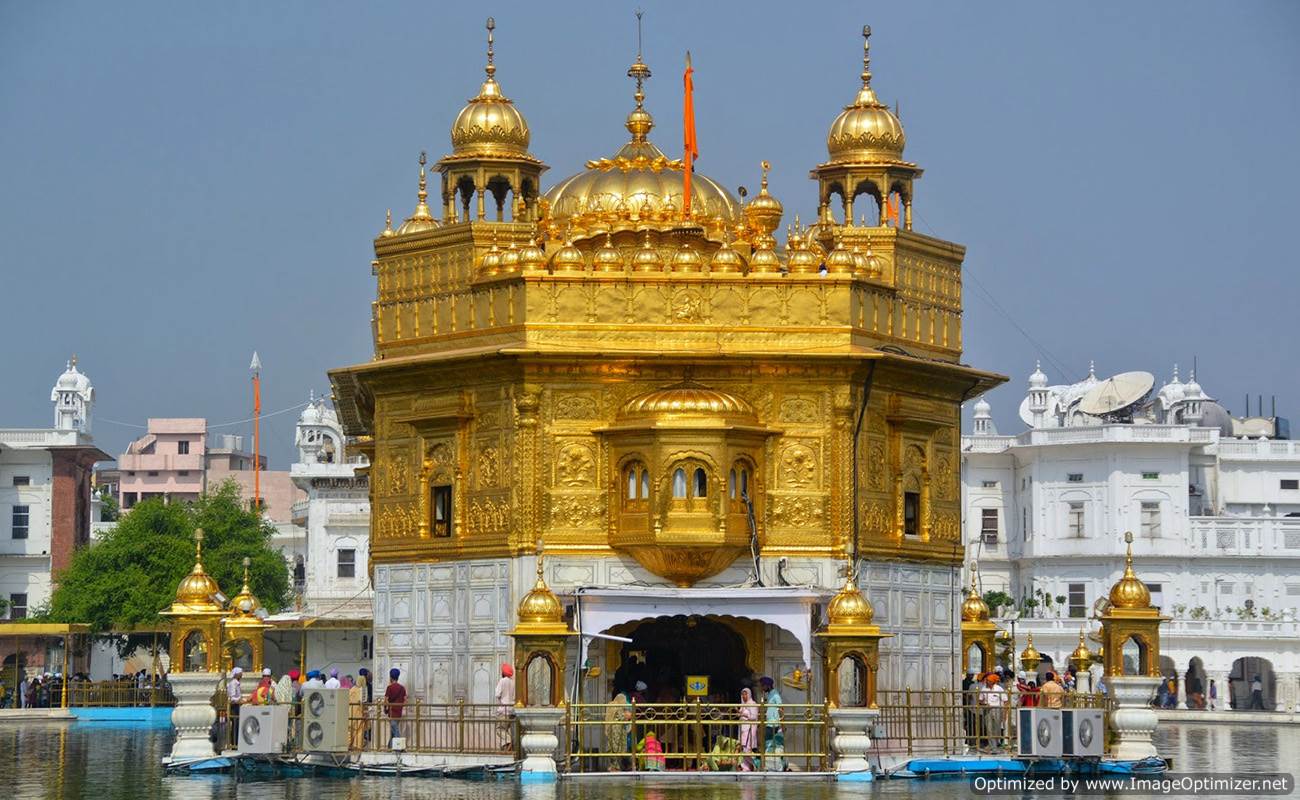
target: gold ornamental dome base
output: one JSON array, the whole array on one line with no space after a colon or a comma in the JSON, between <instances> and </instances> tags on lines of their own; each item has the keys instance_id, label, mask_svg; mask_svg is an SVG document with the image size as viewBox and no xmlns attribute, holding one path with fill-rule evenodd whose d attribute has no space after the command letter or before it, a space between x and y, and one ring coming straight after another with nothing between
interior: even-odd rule
<instances>
[{"instance_id":1,"label":"gold ornamental dome base","mask_svg":"<svg viewBox=\"0 0 1300 800\"><path fill-rule=\"evenodd\" d=\"M714 576L732 564L745 550L743 546L721 545L704 547L696 546L666 546L657 544L626 547L622 548L648 570L682 588L687 588L704 579Z\"/></svg>"}]
</instances>

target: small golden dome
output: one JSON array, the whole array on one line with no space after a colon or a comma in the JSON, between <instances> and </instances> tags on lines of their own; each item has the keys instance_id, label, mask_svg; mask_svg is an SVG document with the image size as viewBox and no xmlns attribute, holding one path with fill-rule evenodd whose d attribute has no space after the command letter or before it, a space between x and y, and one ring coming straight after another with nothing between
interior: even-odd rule
<instances>
[{"instance_id":1,"label":"small golden dome","mask_svg":"<svg viewBox=\"0 0 1300 800\"><path fill-rule=\"evenodd\" d=\"M480 263L480 275L485 276L491 276L499 274L501 266L501 257L502 255L497 243L495 234L494 232L492 245L488 252L484 255Z\"/></svg>"},{"instance_id":2,"label":"small golden dome","mask_svg":"<svg viewBox=\"0 0 1300 800\"><path fill-rule=\"evenodd\" d=\"M1069 662L1079 669L1086 669L1089 664L1091 664L1095 657L1086 645L1084 632L1082 627L1079 634L1079 643L1069 658Z\"/></svg>"},{"instance_id":3,"label":"small golden dome","mask_svg":"<svg viewBox=\"0 0 1300 800\"><path fill-rule=\"evenodd\" d=\"M745 400L729 393L707 387L688 379L672 386L661 388L633 397L625 403L619 413L620 419L640 419L664 416L683 417L722 417L750 424L757 424L754 408Z\"/></svg>"},{"instance_id":4,"label":"small golden dome","mask_svg":"<svg viewBox=\"0 0 1300 800\"><path fill-rule=\"evenodd\" d=\"M990 611L986 603L977 592L972 591L964 601L961 607L961 619L965 622L979 622L988 621L990 617Z\"/></svg>"},{"instance_id":5,"label":"small golden dome","mask_svg":"<svg viewBox=\"0 0 1300 800\"><path fill-rule=\"evenodd\" d=\"M493 18L487 18L488 42L486 78L479 91L458 114L450 131L454 156L529 156L530 130L524 117L509 99L505 97L494 77L496 69L493 62L493 32L495 25Z\"/></svg>"},{"instance_id":6,"label":"small golden dome","mask_svg":"<svg viewBox=\"0 0 1300 800\"><path fill-rule=\"evenodd\" d=\"M546 267L546 257L544 251L540 248L534 239L519 250L519 264L522 270L527 272L536 271L544 271Z\"/></svg>"},{"instance_id":7,"label":"small golden dome","mask_svg":"<svg viewBox=\"0 0 1300 800\"><path fill-rule=\"evenodd\" d=\"M827 148L831 163L872 163L901 161L905 145L905 134L900 120L886 105L880 102L871 86L871 73L869 69L869 26L863 26L864 48L862 86L853 103L845 108L832 123L827 138Z\"/></svg>"},{"instance_id":8,"label":"small golden dome","mask_svg":"<svg viewBox=\"0 0 1300 800\"><path fill-rule=\"evenodd\" d=\"M872 623L874 616L874 610L870 602L861 592L856 584L851 570L845 584L832 599L828 607L828 621L831 626L866 626Z\"/></svg>"},{"instance_id":9,"label":"small golden dome","mask_svg":"<svg viewBox=\"0 0 1300 800\"><path fill-rule=\"evenodd\" d=\"M427 181L425 167L427 160L426 153L422 151L419 158L419 179L417 196L418 200L417 205L412 214L395 232L399 235L406 235L426 231L438 227L439 223L435 220L427 203Z\"/></svg>"},{"instance_id":10,"label":"small golden dome","mask_svg":"<svg viewBox=\"0 0 1300 800\"><path fill-rule=\"evenodd\" d=\"M1126 532L1125 537L1127 546L1125 571L1120 579L1110 588L1109 599L1113 608L1124 609L1146 609L1151 607L1151 599L1150 592L1146 584L1137 577L1133 569L1132 560L1132 532Z\"/></svg>"},{"instance_id":11,"label":"small golden dome","mask_svg":"<svg viewBox=\"0 0 1300 800\"><path fill-rule=\"evenodd\" d=\"M664 270L664 260L660 250L652 245L648 229L644 234L642 246L633 255L632 266L633 272L659 272Z\"/></svg>"},{"instance_id":12,"label":"small golden dome","mask_svg":"<svg viewBox=\"0 0 1300 800\"><path fill-rule=\"evenodd\" d=\"M520 260L520 253L515 242L512 241L507 249L502 252L500 256L500 272L508 274L518 271Z\"/></svg>"},{"instance_id":13,"label":"small golden dome","mask_svg":"<svg viewBox=\"0 0 1300 800\"><path fill-rule=\"evenodd\" d=\"M386 215L386 223L384 228L379 235L382 238L386 238L394 236L395 232L392 226L392 213L391 209L388 209Z\"/></svg>"},{"instance_id":14,"label":"small golden dome","mask_svg":"<svg viewBox=\"0 0 1300 800\"><path fill-rule=\"evenodd\" d=\"M243 560L244 573L241 591L232 599L230 604L233 616L238 617L258 619L256 613L262 606L250 588L249 575L250 559L246 556Z\"/></svg>"},{"instance_id":15,"label":"small golden dome","mask_svg":"<svg viewBox=\"0 0 1300 800\"><path fill-rule=\"evenodd\" d=\"M611 233L607 232L604 244L596 251L593 257L593 269L598 272L622 272L625 268L623 257L621 251L613 245Z\"/></svg>"},{"instance_id":16,"label":"small golden dome","mask_svg":"<svg viewBox=\"0 0 1300 800\"><path fill-rule=\"evenodd\" d=\"M537 579L535 585L522 599L518 607L518 621L521 626L527 624L550 624L563 623L564 609L559 599L549 588L544 579L543 555L539 545L537 556Z\"/></svg>"},{"instance_id":17,"label":"small golden dome","mask_svg":"<svg viewBox=\"0 0 1300 800\"><path fill-rule=\"evenodd\" d=\"M551 260L551 267L554 272L581 272L585 270L585 260L581 251L573 245L571 241L556 251Z\"/></svg>"},{"instance_id":18,"label":"small golden dome","mask_svg":"<svg viewBox=\"0 0 1300 800\"><path fill-rule=\"evenodd\" d=\"M871 278L878 278L883 275L885 262L883 258L873 253L869 240L866 246L866 252L860 255L860 269L864 277Z\"/></svg>"},{"instance_id":19,"label":"small golden dome","mask_svg":"<svg viewBox=\"0 0 1300 800\"><path fill-rule=\"evenodd\" d=\"M194 536L196 549L194 566L178 585L175 596L175 606L182 606L191 611L221 611L221 605L213 598L221 592L216 581L206 573L201 561L201 549L203 537L203 529L196 529Z\"/></svg>"},{"instance_id":20,"label":"small golden dome","mask_svg":"<svg viewBox=\"0 0 1300 800\"><path fill-rule=\"evenodd\" d=\"M762 247L754 251L749 258L750 273L779 273L781 269L781 262L776 252L771 247Z\"/></svg>"},{"instance_id":21,"label":"small golden dome","mask_svg":"<svg viewBox=\"0 0 1300 800\"><path fill-rule=\"evenodd\" d=\"M845 248L842 239L837 244L836 248L831 252L826 261L827 273L838 274L848 274L854 272L858 265L855 261L852 252Z\"/></svg>"},{"instance_id":22,"label":"small golden dome","mask_svg":"<svg viewBox=\"0 0 1300 800\"><path fill-rule=\"evenodd\" d=\"M771 164L765 160L761 162L762 175L760 192L744 207L744 216L749 228L756 233L756 243L770 248L773 244L771 237L779 225L783 214L783 206L768 190L768 173Z\"/></svg>"},{"instance_id":23,"label":"small golden dome","mask_svg":"<svg viewBox=\"0 0 1300 800\"><path fill-rule=\"evenodd\" d=\"M683 243L679 249L674 252L671 263L671 272L699 272L703 270L704 260L699 251L687 243Z\"/></svg>"},{"instance_id":24,"label":"small golden dome","mask_svg":"<svg viewBox=\"0 0 1300 800\"><path fill-rule=\"evenodd\" d=\"M745 262L742 256L727 243L723 244L713 255L710 261L710 271L714 273L734 273L743 272L745 268Z\"/></svg>"},{"instance_id":25,"label":"small golden dome","mask_svg":"<svg viewBox=\"0 0 1300 800\"><path fill-rule=\"evenodd\" d=\"M814 252L806 247L801 238L793 233L788 233L787 240L789 252L787 266L789 272L793 274L804 274L820 272L820 257Z\"/></svg>"},{"instance_id":26,"label":"small golden dome","mask_svg":"<svg viewBox=\"0 0 1300 800\"><path fill-rule=\"evenodd\" d=\"M1021 652L1020 659L1023 667L1027 670L1037 666L1042 660L1042 656L1036 649L1033 644L1032 633L1027 635L1027 647Z\"/></svg>"}]
</instances>

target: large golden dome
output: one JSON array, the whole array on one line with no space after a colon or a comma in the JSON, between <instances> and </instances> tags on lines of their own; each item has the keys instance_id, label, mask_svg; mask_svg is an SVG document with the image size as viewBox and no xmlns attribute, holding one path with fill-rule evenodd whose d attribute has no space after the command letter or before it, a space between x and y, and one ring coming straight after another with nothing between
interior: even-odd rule
<instances>
[{"instance_id":1,"label":"large golden dome","mask_svg":"<svg viewBox=\"0 0 1300 800\"><path fill-rule=\"evenodd\" d=\"M650 70L639 58L627 73L637 81L636 108L627 116L626 125L632 139L612 156L587 162L585 170L557 183L545 194L552 229L560 234L570 229L576 237L584 237L609 231L675 227L683 223L681 210L684 204L682 160L671 159L647 138L654 121L643 105L642 81L650 76ZM740 220L741 207L729 191L708 176L692 172L692 222L704 227L706 237L722 243L725 229Z\"/></svg>"},{"instance_id":2,"label":"large golden dome","mask_svg":"<svg viewBox=\"0 0 1300 800\"><path fill-rule=\"evenodd\" d=\"M880 102L870 84L872 75L869 69L869 42L870 26L864 28L864 62L861 76L863 84L852 104L845 107L832 123L827 138L827 149L831 162L873 163L901 161L905 145L905 134L900 120L886 105Z\"/></svg>"},{"instance_id":3,"label":"large golden dome","mask_svg":"<svg viewBox=\"0 0 1300 800\"><path fill-rule=\"evenodd\" d=\"M752 425L758 424L753 407L745 400L729 393L709 388L690 380L685 380L679 384L651 391L634 397L625 403L619 413L620 422L639 420L668 418L684 421L689 418L718 419Z\"/></svg>"},{"instance_id":4,"label":"large golden dome","mask_svg":"<svg viewBox=\"0 0 1300 800\"><path fill-rule=\"evenodd\" d=\"M1147 609L1151 607L1151 598L1150 591L1144 582L1137 577L1133 569L1131 543L1133 535L1129 531L1126 535L1127 547L1125 571L1121 577L1111 588L1109 594L1109 600L1113 608L1120 609Z\"/></svg>"},{"instance_id":5,"label":"large golden dome","mask_svg":"<svg viewBox=\"0 0 1300 800\"><path fill-rule=\"evenodd\" d=\"M493 62L493 40L494 20L490 17L487 22L488 36L488 60L486 68L486 78L479 91L458 114L451 129L453 157L527 156L531 135L529 127L522 114L504 94L494 76L496 69Z\"/></svg>"},{"instance_id":6,"label":"large golden dome","mask_svg":"<svg viewBox=\"0 0 1300 800\"><path fill-rule=\"evenodd\" d=\"M202 529L196 529L194 536L196 544L195 562L190 573L186 575L178 585L175 596L175 602L172 608L173 612L180 611L194 612L223 611L221 606L214 598L221 592L218 583L206 573L201 561L201 546L203 535Z\"/></svg>"}]
</instances>

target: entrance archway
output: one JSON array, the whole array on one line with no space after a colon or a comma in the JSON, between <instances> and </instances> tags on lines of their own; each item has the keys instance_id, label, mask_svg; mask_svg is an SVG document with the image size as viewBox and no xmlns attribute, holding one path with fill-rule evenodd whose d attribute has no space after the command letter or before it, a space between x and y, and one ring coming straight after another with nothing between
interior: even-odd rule
<instances>
[{"instance_id":1,"label":"entrance archway","mask_svg":"<svg viewBox=\"0 0 1300 800\"><path fill-rule=\"evenodd\" d=\"M622 644L619 650L619 664L613 675L613 692L631 693L639 681L647 684L643 694L647 702L678 702L686 697L686 680L688 676L708 676L708 695L699 698L705 702L738 703L741 687L754 685L755 680L750 666L748 649L744 636L724 622L710 617L677 615L629 624L620 634L632 638L633 642Z\"/></svg>"},{"instance_id":2,"label":"entrance archway","mask_svg":"<svg viewBox=\"0 0 1300 800\"><path fill-rule=\"evenodd\" d=\"M1241 657L1233 662L1229 677L1231 707L1235 710L1260 710L1271 711L1275 709L1276 687L1276 676L1270 660L1260 657ZM1257 676L1261 684L1261 702L1254 702L1252 685Z\"/></svg>"},{"instance_id":3,"label":"entrance archway","mask_svg":"<svg viewBox=\"0 0 1300 800\"><path fill-rule=\"evenodd\" d=\"M1199 656L1195 656L1190 659L1185 676L1185 683L1188 708L1197 709L1205 709L1207 704L1208 686L1207 676L1202 660Z\"/></svg>"}]
</instances>

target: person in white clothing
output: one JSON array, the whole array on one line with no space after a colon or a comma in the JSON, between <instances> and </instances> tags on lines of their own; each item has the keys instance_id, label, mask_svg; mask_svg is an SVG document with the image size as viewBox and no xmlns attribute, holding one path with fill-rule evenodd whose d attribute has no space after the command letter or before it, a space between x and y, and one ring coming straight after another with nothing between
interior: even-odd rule
<instances>
[{"instance_id":1,"label":"person in white clothing","mask_svg":"<svg viewBox=\"0 0 1300 800\"><path fill-rule=\"evenodd\" d=\"M990 749L996 749L1001 746L1004 727L1006 706L1009 700L1006 690L1002 685L1000 678L997 674L990 674L986 679L986 686L981 692L981 701L984 706L986 739L987 744Z\"/></svg>"},{"instance_id":2,"label":"person in white clothing","mask_svg":"<svg viewBox=\"0 0 1300 800\"><path fill-rule=\"evenodd\" d=\"M240 678L243 672L242 668L236 666L231 671L226 687L229 710L227 716L227 720L229 731L229 740L233 748L237 743L237 734L240 710L243 698Z\"/></svg>"},{"instance_id":3,"label":"person in white clothing","mask_svg":"<svg viewBox=\"0 0 1300 800\"><path fill-rule=\"evenodd\" d=\"M516 693L513 666L508 663L501 663L501 676L495 688L495 696L498 706L498 730L501 740L501 749L506 750L513 749L513 727L514 709Z\"/></svg>"},{"instance_id":4,"label":"person in white clothing","mask_svg":"<svg viewBox=\"0 0 1300 800\"><path fill-rule=\"evenodd\" d=\"M331 689L336 689L341 688L341 683L339 679L339 670L336 668L332 668L329 673L329 677L324 684L324 688Z\"/></svg>"}]
</instances>

